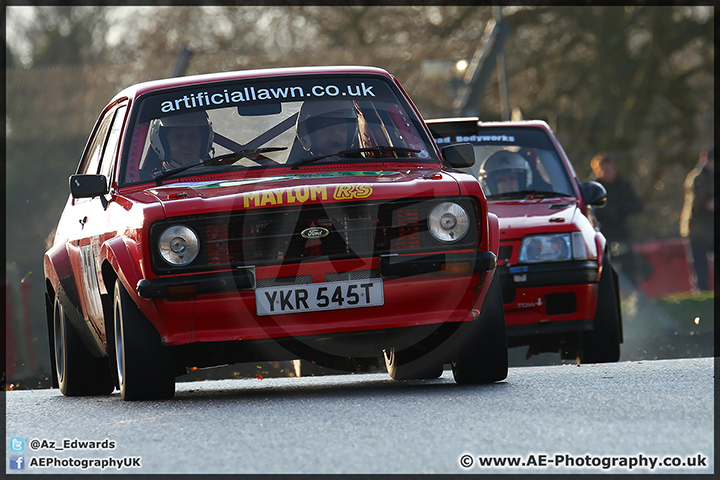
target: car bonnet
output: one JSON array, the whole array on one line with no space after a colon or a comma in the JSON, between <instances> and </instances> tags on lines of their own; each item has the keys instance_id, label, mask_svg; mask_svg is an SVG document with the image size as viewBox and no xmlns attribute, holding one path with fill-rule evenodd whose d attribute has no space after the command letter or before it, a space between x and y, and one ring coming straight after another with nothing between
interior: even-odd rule
<instances>
[{"instance_id":1,"label":"car bonnet","mask_svg":"<svg viewBox=\"0 0 720 480\"><path fill-rule=\"evenodd\" d=\"M144 190L162 203L167 216L209 214L214 212L253 208L266 208L290 206L300 206L305 203L341 202L387 200L403 198L451 197L459 194L458 183L452 176L438 169L405 167L396 169L349 171L321 171L290 173L259 177L203 179L193 178Z\"/></svg>"},{"instance_id":2,"label":"car bonnet","mask_svg":"<svg viewBox=\"0 0 720 480\"><path fill-rule=\"evenodd\" d=\"M499 225L505 239L520 237L527 234L557 231L565 231L578 230L573 225L580 212L575 199L564 198L560 199L543 199L500 201L488 201L488 207L489 211L499 216Z\"/></svg>"}]
</instances>

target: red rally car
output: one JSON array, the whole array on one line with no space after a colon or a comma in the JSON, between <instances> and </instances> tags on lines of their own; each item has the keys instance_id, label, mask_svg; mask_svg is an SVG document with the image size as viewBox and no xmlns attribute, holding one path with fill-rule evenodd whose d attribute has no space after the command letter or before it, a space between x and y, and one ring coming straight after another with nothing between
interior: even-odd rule
<instances>
[{"instance_id":1,"label":"red rally car","mask_svg":"<svg viewBox=\"0 0 720 480\"><path fill-rule=\"evenodd\" d=\"M560 352L563 358L590 363L618 361L623 336L617 274L612 267L605 238L598 229L590 207L603 207L606 201L605 188L597 182L580 183L566 154L549 126L544 121L481 122L476 118L427 120L428 126L440 146L469 142L475 147L476 163L464 170L478 178L488 201L488 209L500 218L500 241L497 272L500 278L506 316L508 343L510 347L529 345L528 355L544 352Z\"/></svg>"},{"instance_id":2,"label":"red rally car","mask_svg":"<svg viewBox=\"0 0 720 480\"><path fill-rule=\"evenodd\" d=\"M417 110L394 77L380 68L346 66L257 70L191 76L143 83L125 89L110 101L99 116L74 175L70 175L70 194L44 261L48 326L55 385L66 395L109 395L117 386L125 400L173 397L175 378L190 368L269 360L305 359L331 367L347 364L348 359L384 358L389 374L396 379L437 378L449 362L457 383L487 383L507 377L507 348L501 291L495 272L499 237L498 218L487 211L487 201L476 179L458 169L474 164L472 145L455 145L439 150Z\"/></svg>"}]
</instances>

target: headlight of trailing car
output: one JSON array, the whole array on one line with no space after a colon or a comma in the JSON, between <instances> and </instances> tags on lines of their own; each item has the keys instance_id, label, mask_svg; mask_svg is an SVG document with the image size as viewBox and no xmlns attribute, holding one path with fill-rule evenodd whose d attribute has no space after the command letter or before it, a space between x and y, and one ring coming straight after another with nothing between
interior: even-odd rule
<instances>
[{"instance_id":1,"label":"headlight of trailing car","mask_svg":"<svg viewBox=\"0 0 720 480\"><path fill-rule=\"evenodd\" d=\"M573 233L549 234L528 236L523 239L520 250L519 259L519 263L561 262L562 261L589 259L588 250L581 232L571 232Z\"/></svg>"},{"instance_id":2,"label":"headlight of trailing car","mask_svg":"<svg viewBox=\"0 0 720 480\"><path fill-rule=\"evenodd\" d=\"M197 257L199 250L199 239L196 233L189 227L182 225L175 225L167 228L162 232L158 241L158 248L163 259L170 264L176 266L184 266L189 264Z\"/></svg>"},{"instance_id":3,"label":"headlight of trailing car","mask_svg":"<svg viewBox=\"0 0 720 480\"><path fill-rule=\"evenodd\" d=\"M428 228L433 237L440 241L449 243L458 241L463 238L469 229L469 216L466 210L458 204L451 202L443 202L434 207L430 213L428 219Z\"/></svg>"}]
</instances>

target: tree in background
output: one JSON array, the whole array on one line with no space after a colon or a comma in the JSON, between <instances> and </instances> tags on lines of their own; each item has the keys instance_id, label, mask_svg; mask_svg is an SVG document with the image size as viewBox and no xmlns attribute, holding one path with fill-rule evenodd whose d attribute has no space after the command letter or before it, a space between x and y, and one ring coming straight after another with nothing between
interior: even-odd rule
<instances>
[{"instance_id":1,"label":"tree in background","mask_svg":"<svg viewBox=\"0 0 720 480\"><path fill-rule=\"evenodd\" d=\"M621 173L631 180L647 207L645 213L632 225L636 239L648 239L674 235L683 196L681 179L685 171L691 168L695 152L712 138L714 62L712 9L678 7L635 6L631 7L543 7L520 9L504 18L512 28L506 47L512 104L521 109L525 117L545 119L552 125L581 177L586 179L590 172L589 161L598 151L607 151L616 157ZM499 105L493 95L483 101L480 116L485 119L498 119ZM485 91L494 92L491 84Z\"/></svg>"},{"instance_id":2,"label":"tree in background","mask_svg":"<svg viewBox=\"0 0 720 480\"><path fill-rule=\"evenodd\" d=\"M511 90L524 106L523 111L533 113L543 118L556 119L559 129L581 121L582 129L575 138L583 143L577 147L589 152L612 147L618 150L629 150L637 146L642 129L650 127L655 129L672 126L684 148L697 132L689 118L712 109L706 89L713 75L713 22L683 7L639 7L541 7L531 10L523 10L505 18L514 31L507 49L515 81ZM666 137L659 146L678 145L675 140Z\"/></svg>"},{"instance_id":3,"label":"tree in background","mask_svg":"<svg viewBox=\"0 0 720 480\"><path fill-rule=\"evenodd\" d=\"M20 66L20 61L16 54L9 48L7 44L5 45L6 65L6 70L16 68Z\"/></svg>"},{"instance_id":4,"label":"tree in background","mask_svg":"<svg viewBox=\"0 0 720 480\"><path fill-rule=\"evenodd\" d=\"M21 26L15 30L23 41L31 46L29 65L33 67L42 67L54 65L79 65L89 63L99 63L106 51L106 43L104 35L108 28L108 7L94 6L71 7L67 6L44 6L23 10L7 9L7 23L17 22Z\"/></svg>"}]
</instances>

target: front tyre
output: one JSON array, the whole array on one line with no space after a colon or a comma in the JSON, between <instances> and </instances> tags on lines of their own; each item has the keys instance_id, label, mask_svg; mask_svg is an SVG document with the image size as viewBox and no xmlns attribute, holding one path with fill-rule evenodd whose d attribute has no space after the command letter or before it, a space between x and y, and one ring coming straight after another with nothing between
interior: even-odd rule
<instances>
[{"instance_id":1,"label":"front tyre","mask_svg":"<svg viewBox=\"0 0 720 480\"><path fill-rule=\"evenodd\" d=\"M621 328L621 312L617 276L606 256L603 266L603 271L599 282L596 312L593 324L593 331L584 333L582 341L582 350L580 354L580 363L598 363L617 362L620 358Z\"/></svg>"},{"instance_id":2,"label":"front tyre","mask_svg":"<svg viewBox=\"0 0 720 480\"><path fill-rule=\"evenodd\" d=\"M150 321L145 317L118 280L115 284L113 306L114 347L119 387L123 400L137 400L168 399L173 397L175 390L175 382L170 351L162 346L160 336Z\"/></svg>"},{"instance_id":3,"label":"front tyre","mask_svg":"<svg viewBox=\"0 0 720 480\"><path fill-rule=\"evenodd\" d=\"M478 319L471 322L470 329L460 342L452 366L453 375L457 384L481 384L497 382L506 379L508 372L508 352L503 301L498 276L496 272L489 287Z\"/></svg>"},{"instance_id":4,"label":"front tyre","mask_svg":"<svg viewBox=\"0 0 720 480\"><path fill-rule=\"evenodd\" d=\"M55 367L59 386L61 393L67 396L109 395L114 390L108 359L104 357L96 357L91 354L70 322L61 303L56 294L53 306L53 342Z\"/></svg>"}]
</instances>

